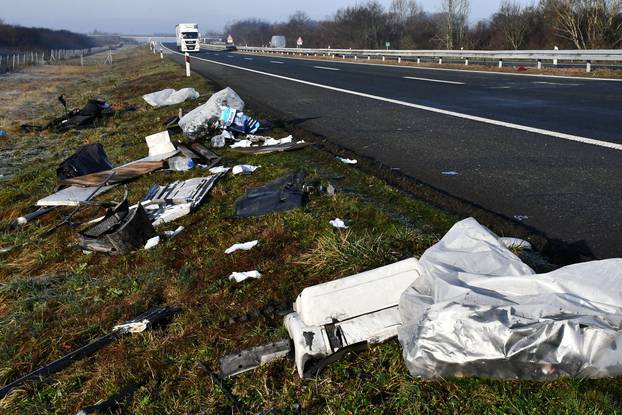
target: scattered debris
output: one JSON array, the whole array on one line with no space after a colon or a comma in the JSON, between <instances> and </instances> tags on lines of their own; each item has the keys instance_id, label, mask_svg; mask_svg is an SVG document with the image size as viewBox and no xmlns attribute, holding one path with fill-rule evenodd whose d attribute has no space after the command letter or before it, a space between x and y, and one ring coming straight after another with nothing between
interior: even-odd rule
<instances>
[{"instance_id":1,"label":"scattered debris","mask_svg":"<svg viewBox=\"0 0 622 415\"><path fill-rule=\"evenodd\" d=\"M217 148L221 148L225 147L226 143L229 139L231 141L235 140L235 138L233 134L228 131L224 130L226 131L222 131L222 133L215 136L211 138L211 146Z\"/></svg>"},{"instance_id":2,"label":"scattered debris","mask_svg":"<svg viewBox=\"0 0 622 415\"><path fill-rule=\"evenodd\" d=\"M223 357L219 359L220 365L220 377L229 377L237 375L256 368L260 366L281 358L288 356L290 353L290 341L287 339L280 341L258 346L229 355Z\"/></svg>"},{"instance_id":3,"label":"scattered debris","mask_svg":"<svg viewBox=\"0 0 622 415\"><path fill-rule=\"evenodd\" d=\"M305 184L306 172L301 168L289 174L257 188L247 190L246 194L235 202L236 215L240 217L258 216L274 212L281 212L299 208L305 205L308 199L308 189Z\"/></svg>"},{"instance_id":4,"label":"scattered debris","mask_svg":"<svg viewBox=\"0 0 622 415\"><path fill-rule=\"evenodd\" d=\"M532 244L527 241L522 239L510 237L500 237L499 240L506 248L511 249L517 249L532 250Z\"/></svg>"},{"instance_id":5,"label":"scattered debris","mask_svg":"<svg viewBox=\"0 0 622 415\"><path fill-rule=\"evenodd\" d=\"M212 95L206 103L196 108L185 115L179 120L179 125L186 136L195 139L202 138L210 134L210 132L215 130L215 125L218 121L222 113L222 107L228 107L236 110L243 111L245 105L243 100L230 88L226 88Z\"/></svg>"},{"instance_id":6,"label":"scattered debris","mask_svg":"<svg viewBox=\"0 0 622 415\"><path fill-rule=\"evenodd\" d=\"M298 142L296 143L287 143L272 145L256 146L245 148L236 148L235 151L240 153L257 155L266 154L277 152L295 151L306 147L310 144L302 142Z\"/></svg>"},{"instance_id":7,"label":"scattered debris","mask_svg":"<svg viewBox=\"0 0 622 415\"><path fill-rule=\"evenodd\" d=\"M348 164L353 165L358 163L358 161L354 159L349 159L340 157L336 157L338 160L345 164Z\"/></svg>"},{"instance_id":8,"label":"scattered debris","mask_svg":"<svg viewBox=\"0 0 622 415\"><path fill-rule=\"evenodd\" d=\"M199 98L200 94L193 88L184 88L179 90L171 89L166 89L148 94L142 96L147 103L153 107L159 107L179 104L185 101Z\"/></svg>"},{"instance_id":9,"label":"scattered debris","mask_svg":"<svg viewBox=\"0 0 622 415\"><path fill-rule=\"evenodd\" d=\"M14 229L20 226L26 225L28 223L48 213L52 212L55 208L55 206L50 207L46 207L40 208L35 211L25 215L19 217L11 223L10 228Z\"/></svg>"},{"instance_id":10,"label":"scattered debris","mask_svg":"<svg viewBox=\"0 0 622 415\"><path fill-rule=\"evenodd\" d=\"M162 132L145 137L145 140L148 146L149 152L150 157L162 155L169 154L173 155L177 153L177 150L170 140L170 135L168 130Z\"/></svg>"},{"instance_id":11,"label":"scattered debris","mask_svg":"<svg viewBox=\"0 0 622 415\"><path fill-rule=\"evenodd\" d=\"M74 129L79 129L92 128L96 126L96 121L103 116L108 116L114 114L109 103L103 100L97 99L90 99L82 109L78 109L68 110L67 103L63 95L57 97L64 108L64 115L51 121L44 126L31 125L25 124L21 125L21 129L26 132L38 131L42 131L50 128L57 132L63 132Z\"/></svg>"},{"instance_id":12,"label":"scattered debris","mask_svg":"<svg viewBox=\"0 0 622 415\"><path fill-rule=\"evenodd\" d=\"M232 171L233 175L244 174L251 174L259 168L261 166L256 166L245 164L243 165L237 165L233 167Z\"/></svg>"},{"instance_id":13,"label":"scattered debris","mask_svg":"<svg viewBox=\"0 0 622 415\"><path fill-rule=\"evenodd\" d=\"M247 242L243 243L237 243L225 250L225 254L230 254L238 250L242 250L247 251L251 249L257 245L259 241L257 240Z\"/></svg>"},{"instance_id":14,"label":"scattered debris","mask_svg":"<svg viewBox=\"0 0 622 415\"><path fill-rule=\"evenodd\" d=\"M245 134L253 134L258 131L261 125L258 121L238 110L234 108L224 107L219 120L219 124L222 129Z\"/></svg>"},{"instance_id":15,"label":"scattered debris","mask_svg":"<svg viewBox=\"0 0 622 415\"><path fill-rule=\"evenodd\" d=\"M348 226L346 226L345 222L339 218L335 218L335 219L328 222L334 227L340 229L348 229Z\"/></svg>"},{"instance_id":16,"label":"scattered debris","mask_svg":"<svg viewBox=\"0 0 622 415\"><path fill-rule=\"evenodd\" d=\"M58 372L76 361L89 356L101 349L119 337L129 333L134 333L129 328L138 322L145 329L157 325L182 310L177 307L160 307L152 309L121 325L117 326L108 334L95 340L80 348L58 359L51 363L28 374L0 388L0 399L4 398L10 391L29 381L41 379L45 376Z\"/></svg>"},{"instance_id":17,"label":"scattered debris","mask_svg":"<svg viewBox=\"0 0 622 415\"><path fill-rule=\"evenodd\" d=\"M4 138L7 137L8 134L7 134L6 130L2 129L0 129L0 138Z\"/></svg>"},{"instance_id":18,"label":"scattered debris","mask_svg":"<svg viewBox=\"0 0 622 415\"><path fill-rule=\"evenodd\" d=\"M113 255L123 255L140 248L144 246L150 238L155 237L155 231L151 222L142 205L130 208L126 198L125 200L113 208L108 210L105 217L86 230L79 233L80 244L81 249Z\"/></svg>"},{"instance_id":19,"label":"scattered debris","mask_svg":"<svg viewBox=\"0 0 622 415\"><path fill-rule=\"evenodd\" d=\"M158 245L160 242L160 236L155 236L151 238L145 243L144 249L147 250L151 249Z\"/></svg>"},{"instance_id":20,"label":"scattered debris","mask_svg":"<svg viewBox=\"0 0 622 415\"><path fill-rule=\"evenodd\" d=\"M116 186L112 185L110 186L103 186L98 189L95 187L84 187L70 186L37 201L36 206L77 206L113 189Z\"/></svg>"},{"instance_id":21,"label":"scattered debris","mask_svg":"<svg viewBox=\"0 0 622 415\"><path fill-rule=\"evenodd\" d=\"M163 161L156 161L139 160L108 170L77 177L61 180L60 183L65 185L92 186L97 186L103 184L112 184L131 180L151 172L161 169L164 165ZM108 179L112 174L113 178Z\"/></svg>"},{"instance_id":22,"label":"scattered debris","mask_svg":"<svg viewBox=\"0 0 622 415\"><path fill-rule=\"evenodd\" d=\"M57 169L57 178L61 181L90 174L111 170L113 167L106 154L102 145L98 143L94 144L89 144L79 147L73 155L61 162Z\"/></svg>"},{"instance_id":23,"label":"scattered debris","mask_svg":"<svg viewBox=\"0 0 622 415\"><path fill-rule=\"evenodd\" d=\"M234 143L235 144L230 145L230 148L234 149L235 148L247 148L252 146L252 142L249 140L240 140Z\"/></svg>"},{"instance_id":24,"label":"scattered debris","mask_svg":"<svg viewBox=\"0 0 622 415\"><path fill-rule=\"evenodd\" d=\"M230 170L231 170L231 168L222 166L218 166L218 167L209 168L209 172L213 174L226 173Z\"/></svg>"},{"instance_id":25,"label":"scattered debris","mask_svg":"<svg viewBox=\"0 0 622 415\"><path fill-rule=\"evenodd\" d=\"M442 175L449 176L455 176L459 175L459 173L455 171L444 171L443 170Z\"/></svg>"},{"instance_id":26,"label":"scattered debris","mask_svg":"<svg viewBox=\"0 0 622 415\"><path fill-rule=\"evenodd\" d=\"M261 278L262 274L255 270L251 271L243 272L234 272L229 276L229 280L233 281L234 280L238 283L243 281L249 278L257 279Z\"/></svg>"},{"instance_id":27,"label":"scattered debris","mask_svg":"<svg viewBox=\"0 0 622 415\"><path fill-rule=\"evenodd\" d=\"M515 215L514 218L515 220L520 221L524 221L530 218L528 217L530 216L522 215Z\"/></svg>"},{"instance_id":28,"label":"scattered debris","mask_svg":"<svg viewBox=\"0 0 622 415\"><path fill-rule=\"evenodd\" d=\"M191 158L184 156L176 156L178 157L173 157L167 160L168 169L174 171L186 171L191 169L195 166L195 162Z\"/></svg>"},{"instance_id":29,"label":"scattered debris","mask_svg":"<svg viewBox=\"0 0 622 415\"><path fill-rule=\"evenodd\" d=\"M401 296L399 308L402 324L398 333L407 367L413 376L427 378L470 376L515 379L552 379L565 376L582 378L615 376L622 373L622 363L618 349L622 329L619 317L622 313L622 301L619 288L622 277L622 259L618 258L570 265L545 274L537 274L504 246L495 235L472 218L455 223L440 242L427 250L420 259L422 273Z\"/></svg>"},{"instance_id":30,"label":"scattered debris","mask_svg":"<svg viewBox=\"0 0 622 415\"><path fill-rule=\"evenodd\" d=\"M208 167L212 167L217 165L222 161L222 157L207 148L201 144L194 141L190 146L191 149L201 157L201 161L205 163Z\"/></svg>"},{"instance_id":31,"label":"scattered debris","mask_svg":"<svg viewBox=\"0 0 622 415\"><path fill-rule=\"evenodd\" d=\"M164 233L167 238L172 238L180 234L185 228L182 226L177 226L179 227L172 231L165 231Z\"/></svg>"},{"instance_id":32,"label":"scattered debris","mask_svg":"<svg viewBox=\"0 0 622 415\"><path fill-rule=\"evenodd\" d=\"M401 322L398 305L401 293L419 277L422 271L417 259L412 258L351 276L306 288L299 295L294 305L294 312L285 317L285 325L293 342L296 366L300 377L315 375L320 366L313 364L318 360L323 361L338 352L347 352L351 347L367 343L378 343L395 336Z\"/></svg>"}]
</instances>

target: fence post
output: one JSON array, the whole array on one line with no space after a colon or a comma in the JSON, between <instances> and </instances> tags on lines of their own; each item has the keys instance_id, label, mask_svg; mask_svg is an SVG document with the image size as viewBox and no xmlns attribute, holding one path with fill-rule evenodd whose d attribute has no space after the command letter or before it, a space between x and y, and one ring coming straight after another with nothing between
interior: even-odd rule
<instances>
[{"instance_id":1,"label":"fence post","mask_svg":"<svg viewBox=\"0 0 622 415\"><path fill-rule=\"evenodd\" d=\"M540 59L538 59L537 64L537 69L540 70L542 69L542 60Z\"/></svg>"},{"instance_id":2,"label":"fence post","mask_svg":"<svg viewBox=\"0 0 622 415\"><path fill-rule=\"evenodd\" d=\"M468 66L469 64L469 58L467 58L469 57L465 58L465 66Z\"/></svg>"},{"instance_id":3,"label":"fence post","mask_svg":"<svg viewBox=\"0 0 622 415\"><path fill-rule=\"evenodd\" d=\"M189 77L191 76L190 65L190 56L188 52L185 53L186 72L186 76Z\"/></svg>"},{"instance_id":4,"label":"fence post","mask_svg":"<svg viewBox=\"0 0 622 415\"><path fill-rule=\"evenodd\" d=\"M160 48L160 58L163 59L163 50L164 49Z\"/></svg>"},{"instance_id":5,"label":"fence post","mask_svg":"<svg viewBox=\"0 0 622 415\"><path fill-rule=\"evenodd\" d=\"M398 57L398 64L402 63L401 62L401 57Z\"/></svg>"},{"instance_id":6,"label":"fence post","mask_svg":"<svg viewBox=\"0 0 622 415\"><path fill-rule=\"evenodd\" d=\"M502 68L503 64L503 59L499 59L498 67L501 68Z\"/></svg>"},{"instance_id":7,"label":"fence post","mask_svg":"<svg viewBox=\"0 0 622 415\"><path fill-rule=\"evenodd\" d=\"M386 58L384 57L386 56L382 56L382 61L384 62Z\"/></svg>"},{"instance_id":8,"label":"fence post","mask_svg":"<svg viewBox=\"0 0 622 415\"><path fill-rule=\"evenodd\" d=\"M586 64L586 72L589 73L591 72L591 62L589 59Z\"/></svg>"},{"instance_id":9,"label":"fence post","mask_svg":"<svg viewBox=\"0 0 622 415\"><path fill-rule=\"evenodd\" d=\"M83 52L80 56L81 67L82 66L84 66L84 59L83 59L84 57Z\"/></svg>"},{"instance_id":10,"label":"fence post","mask_svg":"<svg viewBox=\"0 0 622 415\"><path fill-rule=\"evenodd\" d=\"M13 69L12 67L13 71L15 71L16 62L15 55L16 54L13 54L12 65Z\"/></svg>"},{"instance_id":11,"label":"fence post","mask_svg":"<svg viewBox=\"0 0 622 415\"><path fill-rule=\"evenodd\" d=\"M439 65L442 64L442 57L439 57L438 63Z\"/></svg>"},{"instance_id":12,"label":"fence post","mask_svg":"<svg viewBox=\"0 0 622 415\"><path fill-rule=\"evenodd\" d=\"M419 64L421 63L421 58L419 57L417 57L417 62L416 60L417 64Z\"/></svg>"}]
</instances>

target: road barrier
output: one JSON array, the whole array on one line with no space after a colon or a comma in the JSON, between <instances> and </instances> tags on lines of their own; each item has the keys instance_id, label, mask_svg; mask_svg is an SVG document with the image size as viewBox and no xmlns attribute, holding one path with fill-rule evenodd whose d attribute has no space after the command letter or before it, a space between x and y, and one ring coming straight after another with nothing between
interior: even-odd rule
<instances>
[{"instance_id":1,"label":"road barrier","mask_svg":"<svg viewBox=\"0 0 622 415\"><path fill-rule=\"evenodd\" d=\"M390 50L334 49L272 48L239 46L238 50L245 52L264 54L282 54L296 56L302 56L311 54L328 56L332 58L338 56L344 59L349 58L355 60L361 57L370 57L384 61L392 58L399 63L405 60L421 63L424 59L433 62L437 61L441 65L444 59L448 62L454 61L463 62L467 66L477 60L485 64L492 64L497 63L498 67L503 67L504 63L509 62L520 64L536 64L538 69L542 69L542 62L551 62L555 67L562 64L579 65L585 65L586 72L590 72L594 65L607 66L613 66L622 65L622 49L563 50L507 50L493 51L471 50Z\"/></svg>"}]
</instances>

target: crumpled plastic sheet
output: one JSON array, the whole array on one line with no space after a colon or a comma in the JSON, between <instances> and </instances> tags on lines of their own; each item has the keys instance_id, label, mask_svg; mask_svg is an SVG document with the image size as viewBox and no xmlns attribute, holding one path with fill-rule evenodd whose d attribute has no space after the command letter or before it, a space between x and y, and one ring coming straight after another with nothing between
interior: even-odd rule
<instances>
[{"instance_id":1,"label":"crumpled plastic sheet","mask_svg":"<svg viewBox=\"0 0 622 415\"><path fill-rule=\"evenodd\" d=\"M227 107L223 107L220 119L220 125L223 129L244 134L252 134L258 131L261 125L258 121L238 110L234 108Z\"/></svg>"},{"instance_id":2,"label":"crumpled plastic sheet","mask_svg":"<svg viewBox=\"0 0 622 415\"><path fill-rule=\"evenodd\" d=\"M242 165L237 165L233 167L232 172L233 175L244 174L251 174L261 166L256 166L245 164Z\"/></svg>"},{"instance_id":3,"label":"crumpled plastic sheet","mask_svg":"<svg viewBox=\"0 0 622 415\"><path fill-rule=\"evenodd\" d=\"M407 367L413 376L425 378L471 376L518 379L552 379L562 376L585 377L604 377L622 374L622 301L622 259L618 258L570 265L545 274L537 274L504 246L497 236L470 217L454 225L441 241L426 251L420 260L423 272L401 296L399 306L402 324L398 334Z\"/></svg>"},{"instance_id":4,"label":"crumpled plastic sheet","mask_svg":"<svg viewBox=\"0 0 622 415\"><path fill-rule=\"evenodd\" d=\"M218 121L222 112L222 107L226 106L240 111L244 110L245 103L234 90L228 87L212 95L206 103L196 108L185 115L180 119L178 124L186 136L192 138L200 138L208 133L210 125Z\"/></svg>"},{"instance_id":5,"label":"crumpled plastic sheet","mask_svg":"<svg viewBox=\"0 0 622 415\"><path fill-rule=\"evenodd\" d=\"M154 107L159 107L173 105L181 103L189 99L196 99L201 95L193 88L184 88L179 90L171 89L170 88L144 95L143 98L148 104Z\"/></svg>"},{"instance_id":6,"label":"crumpled plastic sheet","mask_svg":"<svg viewBox=\"0 0 622 415\"><path fill-rule=\"evenodd\" d=\"M353 165L358 163L358 161L354 159L343 158L341 157L337 157L335 158L345 164L348 164Z\"/></svg>"},{"instance_id":7,"label":"crumpled plastic sheet","mask_svg":"<svg viewBox=\"0 0 622 415\"><path fill-rule=\"evenodd\" d=\"M231 246L225 250L225 254L230 254L238 250L242 250L247 251L251 249L257 245L259 241L257 240L247 242L243 243L237 243Z\"/></svg>"},{"instance_id":8,"label":"crumpled plastic sheet","mask_svg":"<svg viewBox=\"0 0 622 415\"><path fill-rule=\"evenodd\" d=\"M334 228L341 229L348 229L348 227L343 220L339 218L335 218L334 220L330 220L329 222Z\"/></svg>"},{"instance_id":9,"label":"crumpled plastic sheet","mask_svg":"<svg viewBox=\"0 0 622 415\"><path fill-rule=\"evenodd\" d=\"M255 270L251 271L243 272L234 272L229 276L229 280L234 281L238 283L250 278L257 279L261 278L262 274L259 272Z\"/></svg>"}]
</instances>

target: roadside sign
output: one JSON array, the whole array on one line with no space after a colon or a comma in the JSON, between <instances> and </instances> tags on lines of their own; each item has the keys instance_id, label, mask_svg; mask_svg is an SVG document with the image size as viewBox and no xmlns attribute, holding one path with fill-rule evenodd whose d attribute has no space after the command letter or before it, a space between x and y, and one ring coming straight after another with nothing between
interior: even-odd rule
<instances>
[{"instance_id":1,"label":"roadside sign","mask_svg":"<svg viewBox=\"0 0 622 415\"><path fill-rule=\"evenodd\" d=\"M297 46L299 47L303 46L303 41L302 37L299 37L297 40Z\"/></svg>"},{"instance_id":2,"label":"roadside sign","mask_svg":"<svg viewBox=\"0 0 622 415\"><path fill-rule=\"evenodd\" d=\"M385 45L386 48L389 49L391 45L390 42L386 42Z\"/></svg>"},{"instance_id":3,"label":"roadside sign","mask_svg":"<svg viewBox=\"0 0 622 415\"><path fill-rule=\"evenodd\" d=\"M233 37L230 34L227 39L227 43L230 44L234 43Z\"/></svg>"}]
</instances>

